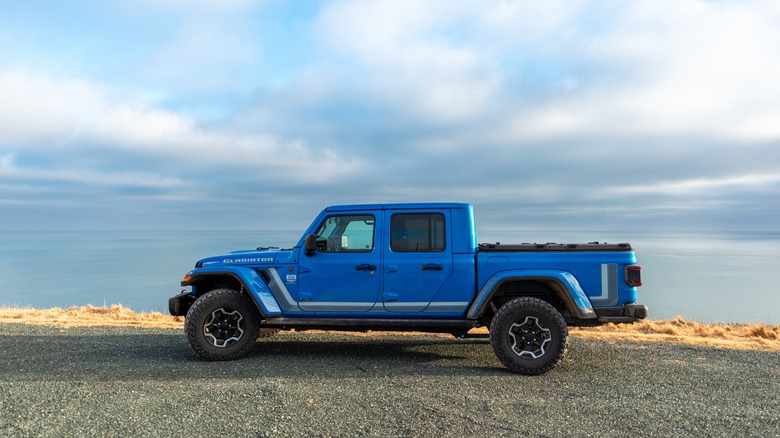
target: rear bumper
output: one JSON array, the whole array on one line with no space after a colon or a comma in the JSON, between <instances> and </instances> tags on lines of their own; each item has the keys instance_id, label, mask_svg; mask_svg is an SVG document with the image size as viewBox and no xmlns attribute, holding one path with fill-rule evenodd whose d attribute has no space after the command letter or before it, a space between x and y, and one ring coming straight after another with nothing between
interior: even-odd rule
<instances>
[{"instance_id":1,"label":"rear bumper","mask_svg":"<svg viewBox=\"0 0 780 438\"><path fill-rule=\"evenodd\" d=\"M599 322L606 323L632 323L647 318L648 314L648 307L643 304L628 304L622 307L594 308Z\"/></svg>"}]
</instances>

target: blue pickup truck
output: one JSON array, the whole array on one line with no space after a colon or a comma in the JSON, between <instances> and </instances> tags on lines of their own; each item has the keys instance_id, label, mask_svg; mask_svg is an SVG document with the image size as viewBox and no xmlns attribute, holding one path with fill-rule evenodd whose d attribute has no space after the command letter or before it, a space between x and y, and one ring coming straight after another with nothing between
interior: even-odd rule
<instances>
[{"instance_id":1,"label":"blue pickup truck","mask_svg":"<svg viewBox=\"0 0 780 438\"><path fill-rule=\"evenodd\" d=\"M586 243L582 244L478 244L472 205L459 203L400 204L330 206L321 212L292 249L268 248L233 252L200 260L181 282L186 289L168 300L171 315L186 315L185 330L190 346L197 355L208 360L229 360L248 354L257 339L285 329L420 331L449 333L462 338L471 328L488 327L490 342L499 360L511 371L524 374L541 374L553 368L564 358L568 343L568 325L594 325L612 322L631 322L647 317L647 306L637 303L637 287L641 286L641 269L629 244Z\"/></svg>"}]
</instances>

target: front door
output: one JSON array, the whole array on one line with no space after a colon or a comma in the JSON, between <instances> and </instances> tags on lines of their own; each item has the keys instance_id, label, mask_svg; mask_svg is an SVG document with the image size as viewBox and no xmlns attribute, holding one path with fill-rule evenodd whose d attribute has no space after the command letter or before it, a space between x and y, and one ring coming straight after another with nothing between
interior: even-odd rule
<instances>
[{"instance_id":1,"label":"front door","mask_svg":"<svg viewBox=\"0 0 780 438\"><path fill-rule=\"evenodd\" d=\"M336 214L326 217L320 225L317 232L317 250L309 256L302 256L300 260L298 282L298 306L305 311L331 311L335 312L368 311L378 301L381 286L380 255L376 218L373 213L364 213Z\"/></svg>"},{"instance_id":2,"label":"front door","mask_svg":"<svg viewBox=\"0 0 780 438\"><path fill-rule=\"evenodd\" d=\"M451 274L453 269L452 252L448 242L448 232L449 210L432 212L424 211L419 212L401 210L386 212L384 227L389 227L390 243L384 245L384 276L383 301L385 309L392 312L419 312L425 310Z\"/></svg>"}]
</instances>

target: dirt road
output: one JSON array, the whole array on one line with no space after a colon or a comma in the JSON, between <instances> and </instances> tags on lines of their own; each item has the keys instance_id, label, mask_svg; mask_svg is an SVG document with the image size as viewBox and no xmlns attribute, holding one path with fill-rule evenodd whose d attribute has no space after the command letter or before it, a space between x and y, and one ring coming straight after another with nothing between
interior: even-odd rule
<instances>
[{"instance_id":1,"label":"dirt road","mask_svg":"<svg viewBox=\"0 0 780 438\"><path fill-rule=\"evenodd\" d=\"M632 434L647 436L780 436L780 353L732 350L671 344L573 338L566 361L552 372L535 378L511 374L499 365L487 340L459 340L431 335L363 337L343 334L283 333L258 343L255 354L233 362L204 362L193 356L180 330L105 327L65 328L0 323L0 436L92 436L96 435L179 436L394 436L521 436L626 436Z\"/></svg>"}]
</instances>

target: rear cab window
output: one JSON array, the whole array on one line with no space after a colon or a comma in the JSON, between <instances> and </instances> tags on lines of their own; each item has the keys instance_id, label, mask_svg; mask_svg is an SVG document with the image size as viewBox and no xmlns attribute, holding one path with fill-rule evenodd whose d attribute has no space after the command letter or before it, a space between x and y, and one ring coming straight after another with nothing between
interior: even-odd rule
<instances>
[{"instance_id":1,"label":"rear cab window","mask_svg":"<svg viewBox=\"0 0 780 438\"><path fill-rule=\"evenodd\" d=\"M446 248L445 216L440 213L397 213L391 216L390 230L391 234L390 245L392 251L397 252L443 252Z\"/></svg>"}]
</instances>

